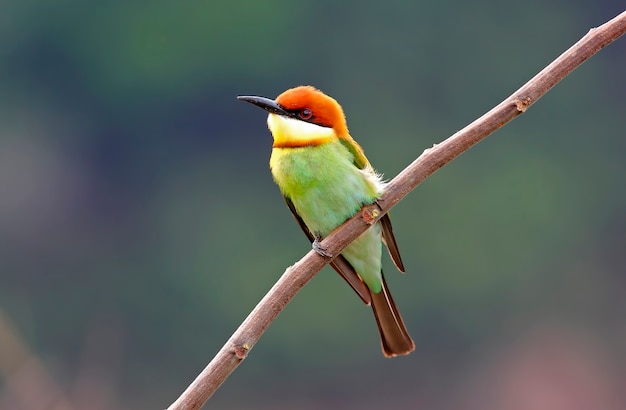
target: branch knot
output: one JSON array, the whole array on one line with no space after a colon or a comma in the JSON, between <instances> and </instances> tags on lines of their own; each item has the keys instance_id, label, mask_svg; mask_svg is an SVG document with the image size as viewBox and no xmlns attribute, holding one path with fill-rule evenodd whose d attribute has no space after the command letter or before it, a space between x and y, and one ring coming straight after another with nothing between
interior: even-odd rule
<instances>
[{"instance_id":1,"label":"branch knot","mask_svg":"<svg viewBox=\"0 0 626 410\"><path fill-rule=\"evenodd\" d=\"M246 358L250 349L250 345L247 343L245 343L241 345L235 344L233 348L233 352L237 359L242 360Z\"/></svg>"},{"instance_id":2,"label":"branch knot","mask_svg":"<svg viewBox=\"0 0 626 410\"><path fill-rule=\"evenodd\" d=\"M532 103L531 97L521 98L523 99L518 98L514 101L516 108L519 112L524 113Z\"/></svg>"},{"instance_id":3,"label":"branch knot","mask_svg":"<svg viewBox=\"0 0 626 410\"><path fill-rule=\"evenodd\" d=\"M364 209L363 210L363 218L365 222L369 225L371 225L376 221L382 211L378 208L372 208L368 207ZM376 204L379 208L381 206L376 203Z\"/></svg>"}]
</instances>

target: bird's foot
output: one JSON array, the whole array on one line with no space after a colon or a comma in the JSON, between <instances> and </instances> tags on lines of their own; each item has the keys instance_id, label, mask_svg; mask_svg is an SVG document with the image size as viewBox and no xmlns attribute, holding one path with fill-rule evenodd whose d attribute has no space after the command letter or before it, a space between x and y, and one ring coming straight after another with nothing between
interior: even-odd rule
<instances>
[{"instance_id":1,"label":"bird's foot","mask_svg":"<svg viewBox=\"0 0 626 410\"><path fill-rule=\"evenodd\" d=\"M319 235L315 235L315 238L312 244L312 247L315 252L324 257L332 258L334 256L326 250L328 249L324 247L321 244L322 237Z\"/></svg>"}]
</instances>

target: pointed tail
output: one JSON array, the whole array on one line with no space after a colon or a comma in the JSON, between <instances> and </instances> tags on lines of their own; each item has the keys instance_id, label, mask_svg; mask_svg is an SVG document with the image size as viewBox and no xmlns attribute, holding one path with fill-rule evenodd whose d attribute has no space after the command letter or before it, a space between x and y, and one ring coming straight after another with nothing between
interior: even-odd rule
<instances>
[{"instance_id":1,"label":"pointed tail","mask_svg":"<svg viewBox=\"0 0 626 410\"><path fill-rule=\"evenodd\" d=\"M408 354L415 349L415 344L409 335L402 318L392 297L383 276L382 281L382 290L378 293L370 292L371 296L373 312L376 319L381 339L383 354L387 357L391 357Z\"/></svg>"}]
</instances>

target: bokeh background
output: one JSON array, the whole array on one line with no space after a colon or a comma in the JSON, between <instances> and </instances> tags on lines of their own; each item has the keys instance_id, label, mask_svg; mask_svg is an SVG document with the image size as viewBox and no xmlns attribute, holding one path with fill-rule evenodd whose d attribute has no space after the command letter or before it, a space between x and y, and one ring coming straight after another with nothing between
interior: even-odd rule
<instances>
[{"instance_id":1,"label":"bokeh background","mask_svg":"<svg viewBox=\"0 0 626 410\"><path fill-rule=\"evenodd\" d=\"M343 103L351 131L377 169L391 178L434 143L439 142L497 104L588 31L624 10L616 1L434 2L284 1L79 1L3 0L0 11L0 410L70 409L159 409L170 404L215 354L282 272L311 248L274 187L267 165L272 143L262 111L234 99L239 94L274 96L294 85L314 84ZM418 348L411 356L389 360L382 357L373 315L329 267L322 271L280 315L244 362L213 397L207 409L470 409L626 409L626 99L626 39L621 39L588 61L519 118L429 178L393 210L396 234L409 272L401 277L385 259L388 281Z\"/></svg>"}]
</instances>

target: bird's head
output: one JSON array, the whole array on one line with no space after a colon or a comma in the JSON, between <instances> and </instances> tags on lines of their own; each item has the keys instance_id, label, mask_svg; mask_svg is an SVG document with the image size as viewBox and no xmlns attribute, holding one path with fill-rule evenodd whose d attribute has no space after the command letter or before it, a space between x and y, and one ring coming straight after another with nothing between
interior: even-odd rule
<instances>
[{"instance_id":1,"label":"bird's head","mask_svg":"<svg viewBox=\"0 0 626 410\"><path fill-rule=\"evenodd\" d=\"M263 97L253 96L239 96L238 99L257 105L268 112L268 126L274 138L274 147L280 148L287 147L314 146L339 138L350 138L343 110L336 100L311 86L300 86L285 91L274 100Z\"/></svg>"}]
</instances>

